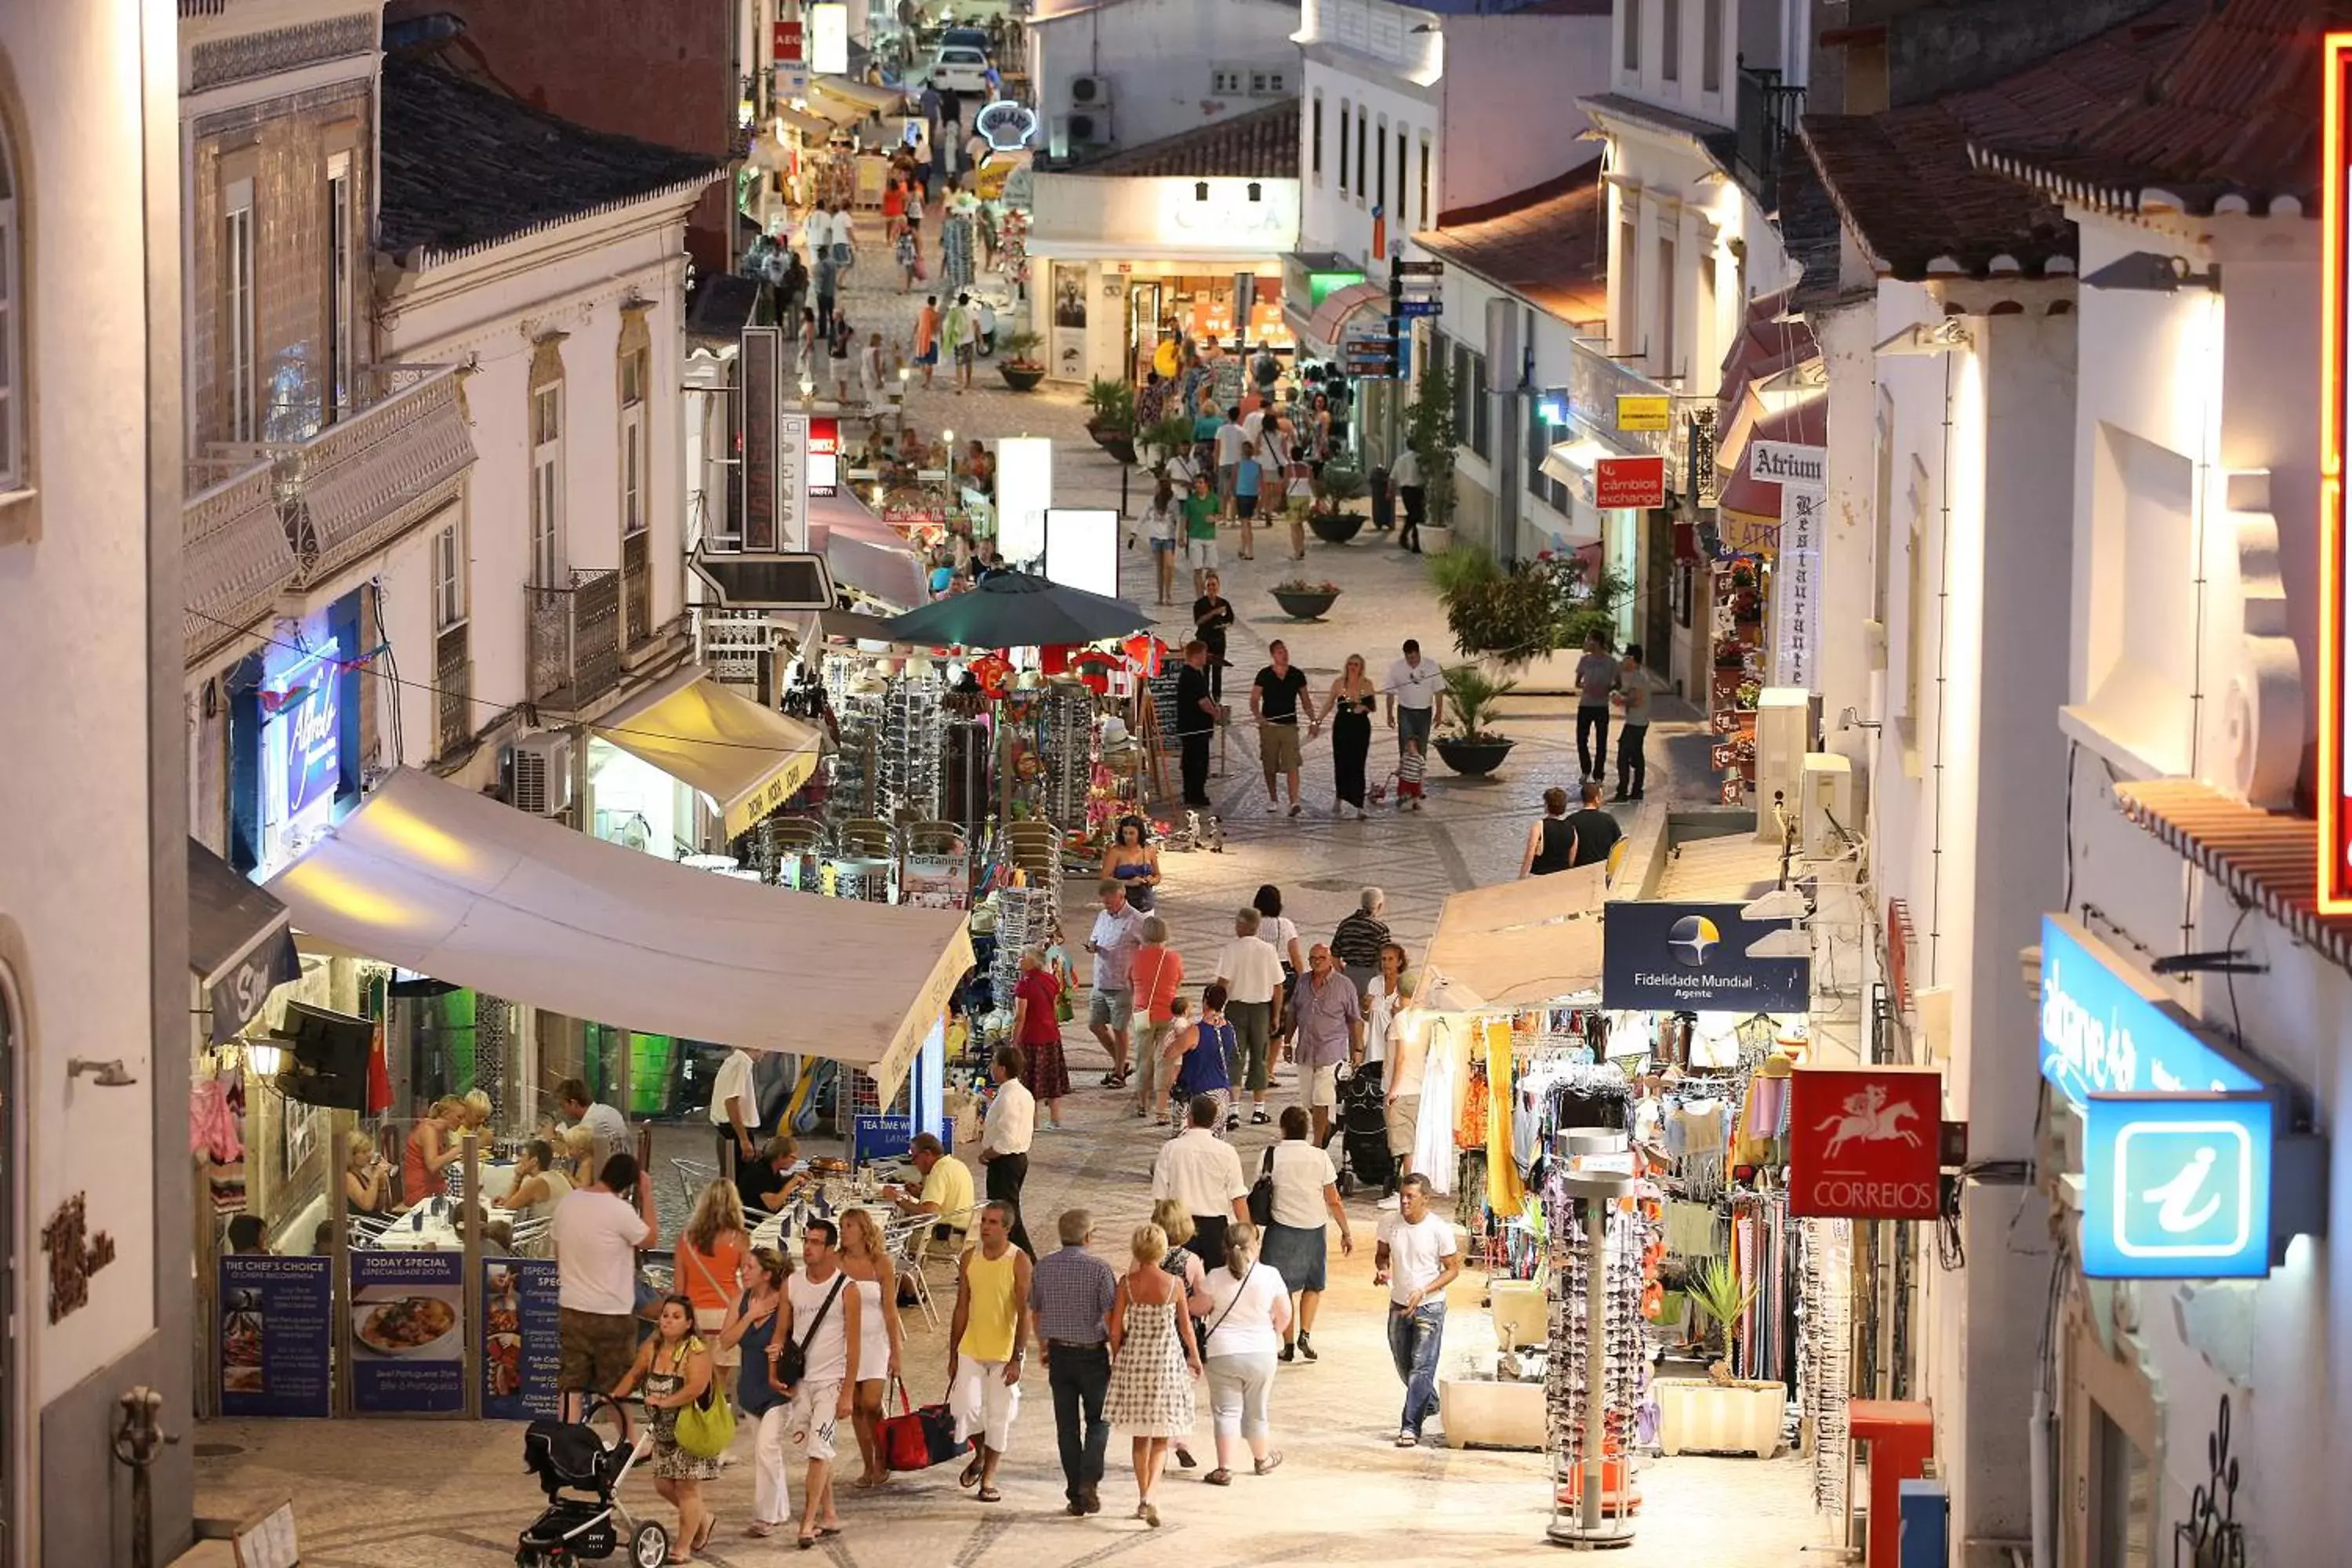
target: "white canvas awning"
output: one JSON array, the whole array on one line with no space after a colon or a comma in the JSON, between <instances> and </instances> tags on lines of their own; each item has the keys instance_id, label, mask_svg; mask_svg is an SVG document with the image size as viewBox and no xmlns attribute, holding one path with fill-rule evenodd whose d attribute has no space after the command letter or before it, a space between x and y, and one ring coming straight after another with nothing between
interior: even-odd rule
<instances>
[{"instance_id":1,"label":"white canvas awning","mask_svg":"<svg viewBox=\"0 0 2352 1568\"><path fill-rule=\"evenodd\" d=\"M718 685L698 666L681 671L596 723L594 734L698 791L722 814L726 836L732 839L793 796L813 773L820 757L821 737L815 729Z\"/></svg>"},{"instance_id":2,"label":"white canvas awning","mask_svg":"<svg viewBox=\"0 0 2352 1568\"><path fill-rule=\"evenodd\" d=\"M748 1048L809 1053L860 1067L875 1077L887 1104L973 955L961 913L820 898L707 873L593 838L425 773L404 768L266 886L291 910L297 929L404 969L607 1026Z\"/></svg>"},{"instance_id":3,"label":"white canvas awning","mask_svg":"<svg viewBox=\"0 0 2352 1568\"><path fill-rule=\"evenodd\" d=\"M1601 910L1607 893L1604 868L1597 865L1457 893L1446 900L1425 957L1414 1005L1446 1011L1538 1005L1580 992L1599 990L1601 978Z\"/></svg>"}]
</instances>

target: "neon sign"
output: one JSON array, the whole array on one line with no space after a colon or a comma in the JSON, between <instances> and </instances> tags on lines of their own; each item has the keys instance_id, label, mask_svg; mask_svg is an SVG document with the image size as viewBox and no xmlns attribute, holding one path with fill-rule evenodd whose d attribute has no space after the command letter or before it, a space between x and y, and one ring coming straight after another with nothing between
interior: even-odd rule
<instances>
[{"instance_id":1,"label":"neon sign","mask_svg":"<svg viewBox=\"0 0 2352 1568\"><path fill-rule=\"evenodd\" d=\"M2262 1278L2272 1268L2274 1104L2265 1094L2102 1095L2093 1097L2085 1110L2082 1269L2085 1278L2127 1279Z\"/></svg>"}]
</instances>

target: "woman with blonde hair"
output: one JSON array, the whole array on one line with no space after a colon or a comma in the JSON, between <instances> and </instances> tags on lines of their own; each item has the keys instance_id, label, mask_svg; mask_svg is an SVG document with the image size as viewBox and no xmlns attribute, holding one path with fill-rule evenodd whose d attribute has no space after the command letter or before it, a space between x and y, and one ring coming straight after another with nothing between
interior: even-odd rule
<instances>
[{"instance_id":1,"label":"woman with blonde hair","mask_svg":"<svg viewBox=\"0 0 2352 1568\"><path fill-rule=\"evenodd\" d=\"M1182 1284L1161 1266L1170 1252L1170 1238L1160 1226L1148 1223L1132 1233L1129 1270L1118 1280L1108 1324L1113 1367L1102 1410L1105 1422L1131 1432L1133 1468L1139 1493L1135 1517L1157 1529L1160 1521L1151 1497L1171 1443L1190 1432L1194 1417L1192 1379L1201 1374L1202 1363Z\"/></svg>"},{"instance_id":2,"label":"woman with blonde hair","mask_svg":"<svg viewBox=\"0 0 2352 1568\"><path fill-rule=\"evenodd\" d=\"M897 1275L879 1227L868 1210L851 1206L841 1215L839 1264L859 1295L860 1344L856 1362L861 1376L856 1385L852 1419L865 1468L852 1484L864 1489L885 1485L890 1478L887 1455L879 1429L887 1382L899 1374L903 1332L898 1309Z\"/></svg>"},{"instance_id":3,"label":"woman with blonde hair","mask_svg":"<svg viewBox=\"0 0 2352 1568\"><path fill-rule=\"evenodd\" d=\"M464 1100L451 1095L436 1100L427 1117L419 1121L410 1133L404 1146L402 1197L408 1206L446 1194L446 1169L462 1157L455 1143L456 1135L463 1126L466 1110Z\"/></svg>"},{"instance_id":4,"label":"woman with blonde hair","mask_svg":"<svg viewBox=\"0 0 2352 1568\"><path fill-rule=\"evenodd\" d=\"M743 1289L730 1305L719 1336L719 1347L737 1355L740 1364L735 1401L744 1418L757 1422L753 1451L754 1504L748 1536L765 1537L791 1522L787 1452L788 1401L772 1387L767 1373L768 1356L785 1283L793 1269L789 1259L776 1248L754 1248L741 1273Z\"/></svg>"},{"instance_id":5,"label":"woman with blonde hair","mask_svg":"<svg viewBox=\"0 0 2352 1568\"><path fill-rule=\"evenodd\" d=\"M722 1327L744 1259L751 1251L740 1197L732 1184L721 1178L709 1183L700 1194L676 1246L675 1285L692 1305L697 1329L716 1334ZM723 1345L716 1353L718 1366L723 1370L736 1367L740 1357L735 1347Z\"/></svg>"},{"instance_id":6,"label":"woman with blonde hair","mask_svg":"<svg viewBox=\"0 0 2352 1568\"><path fill-rule=\"evenodd\" d=\"M490 1098L485 1090L478 1088L462 1096L463 1118L459 1131L486 1138L494 1114L494 1108Z\"/></svg>"},{"instance_id":7,"label":"woman with blonde hair","mask_svg":"<svg viewBox=\"0 0 2352 1568\"><path fill-rule=\"evenodd\" d=\"M390 1166L382 1157L373 1134L355 1128L347 1138L344 1178L348 1213L359 1215L381 1215L391 1207Z\"/></svg>"},{"instance_id":8,"label":"woman with blonde hair","mask_svg":"<svg viewBox=\"0 0 2352 1568\"><path fill-rule=\"evenodd\" d=\"M1292 1320L1291 1296L1281 1274L1259 1259L1259 1231L1252 1224L1235 1223L1226 1231L1226 1264L1211 1274L1207 1288L1214 1307L1202 1352L1211 1399L1217 1466L1202 1479L1211 1485L1230 1485L1233 1465L1245 1442L1256 1475L1268 1474L1283 1462L1283 1454L1271 1447L1270 1405L1277 1352ZM1285 1110L1286 1125L1297 1107Z\"/></svg>"},{"instance_id":9,"label":"woman with blonde hair","mask_svg":"<svg viewBox=\"0 0 2352 1568\"><path fill-rule=\"evenodd\" d=\"M574 1189L593 1184L596 1173L593 1166L595 1138L593 1131L585 1124L577 1124L563 1131L561 1135L564 1172Z\"/></svg>"},{"instance_id":10,"label":"woman with blonde hair","mask_svg":"<svg viewBox=\"0 0 2352 1568\"><path fill-rule=\"evenodd\" d=\"M1151 1211L1151 1221L1168 1239L1169 1247L1161 1260L1162 1269L1181 1283L1185 1311L1192 1321L1196 1339L1200 1337L1211 1301L1205 1287L1205 1261L1187 1245L1194 1239L1196 1226L1181 1201L1171 1198L1158 1201ZM1179 1467L1188 1470L1196 1467L1196 1458L1180 1436L1172 1446Z\"/></svg>"}]
</instances>

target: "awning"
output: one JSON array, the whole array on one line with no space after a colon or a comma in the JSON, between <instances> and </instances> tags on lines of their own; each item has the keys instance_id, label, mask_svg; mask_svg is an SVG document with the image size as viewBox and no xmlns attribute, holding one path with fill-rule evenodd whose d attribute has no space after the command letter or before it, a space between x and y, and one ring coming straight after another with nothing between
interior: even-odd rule
<instances>
[{"instance_id":1,"label":"awning","mask_svg":"<svg viewBox=\"0 0 2352 1568\"><path fill-rule=\"evenodd\" d=\"M820 755L820 733L814 729L719 685L700 668L688 668L650 689L635 701L622 706L593 727L593 734L698 790L723 815L725 835L732 839L790 798L813 773Z\"/></svg>"},{"instance_id":2,"label":"awning","mask_svg":"<svg viewBox=\"0 0 2352 1568\"><path fill-rule=\"evenodd\" d=\"M1314 311L1302 336L1302 346L1318 358L1331 358L1339 353L1347 326L1354 318L1387 302L1389 290L1382 285L1366 282L1346 286L1330 293Z\"/></svg>"},{"instance_id":3,"label":"awning","mask_svg":"<svg viewBox=\"0 0 2352 1568\"><path fill-rule=\"evenodd\" d=\"M973 961L961 913L820 898L703 872L588 837L423 772L403 768L268 885L304 931L408 970L614 1027L761 1050L804 1052L858 1066L876 1077L882 1104L891 1100L927 1031L942 1017L950 994Z\"/></svg>"},{"instance_id":4,"label":"awning","mask_svg":"<svg viewBox=\"0 0 2352 1568\"><path fill-rule=\"evenodd\" d=\"M847 112L850 123L884 112L903 103L905 95L902 90L873 87L838 75L816 78L812 83L808 101L811 109L839 123Z\"/></svg>"},{"instance_id":5,"label":"awning","mask_svg":"<svg viewBox=\"0 0 2352 1568\"><path fill-rule=\"evenodd\" d=\"M260 1010L271 988L299 977L299 970L289 931L289 912L281 901L233 869L226 861L191 837L187 844L191 968L197 980L206 988L211 1039L216 1045L234 1037Z\"/></svg>"},{"instance_id":6,"label":"awning","mask_svg":"<svg viewBox=\"0 0 2352 1568\"><path fill-rule=\"evenodd\" d=\"M772 110L776 121L782 127L818 138L821 143L831 135L834 128L832 122L821 116L782 105Z\"/></svg>"},{"instance_id":7,"label":"awning","mask_svg":"<svg viewBox=\"0 0 2352 1568\"><path fill-rule=\"evenodd\" d=\"M1613 450L1589 436L1551 445L1538 466L1538 471L1543 477L1566 486L1578 487L1589 483L1598 459L1617 456Z\"/></svg>"},{"instance_id":8,"label":"awning","mask_svg":"<svg viewBox=\"0 0 2352 1568\"><path fill-rule=\"evenodd\" d=\"M1530 1006L1600 987L1601 976L1601 910L1607 893L1603 868L1593 866L1454 894L1446 900L1427 951L1414 997L1415 1005L1456 1011L1477 1007Z\"/></svg>"},{"instance_id":9,"label":"awning","mask_svg":"<svg viewBox=\"0 0 2352 1568\"><path fill-rule=\"evenodd\" d=\"M900 610L911 609L929 601L927 576L921 559L910 550L889 547L843 535L828 537L824 553L835 582Z\"/></svg>"},{"instance_id":10,"label":"awning","mask_svg":"<svg viewBox=\"0 0 2352 1568\"><path fill-rule=\"evenodd\" d=\"M1748 525L1777 531L1780 521L1780 484L1748 477L1748 452L1756 440L1822 447L1826 442L1828 388L1823 384L1797 387L1767 398L1752 386L1745 394L1738 416L1719 447L1718 467L1725 472L1717 503L1718 516Z\"/></svg>"}]
</instances>

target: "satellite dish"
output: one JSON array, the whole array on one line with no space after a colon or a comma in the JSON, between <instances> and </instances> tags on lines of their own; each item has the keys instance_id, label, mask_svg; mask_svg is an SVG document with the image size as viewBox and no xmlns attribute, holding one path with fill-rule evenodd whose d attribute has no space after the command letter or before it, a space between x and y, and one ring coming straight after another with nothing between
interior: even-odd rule
<instances>
[{"instance_id":1,"label":"satellite dish","mask_svg":"<svg viewBox=\"0 0 2352 1568\"><path fill-rule=\"evenodd\" d=\"M1034 111L1017 102L1001 100L985 106L975 118L974 129L987 140L992 151L1012 152L1026 144L1035 132L1038 123Z\"/></svg>"}]
</instances>

